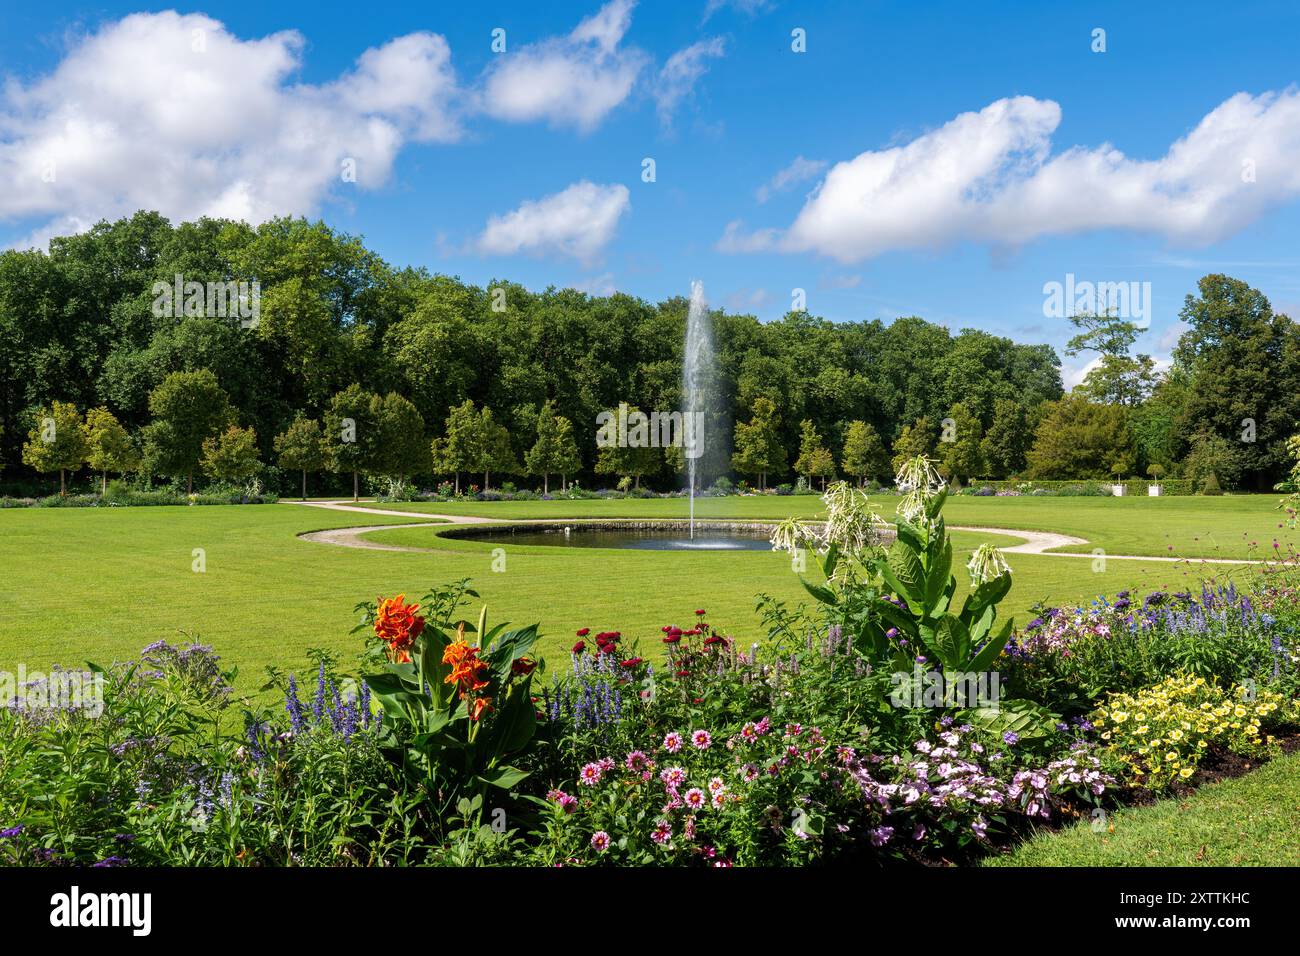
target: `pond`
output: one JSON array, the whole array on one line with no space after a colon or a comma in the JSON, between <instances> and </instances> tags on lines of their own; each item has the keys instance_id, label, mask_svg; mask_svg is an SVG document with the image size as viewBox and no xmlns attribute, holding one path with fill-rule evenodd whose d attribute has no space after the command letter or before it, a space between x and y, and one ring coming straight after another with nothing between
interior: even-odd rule
<instances>
[{"instance_id":1,"label":"pond","mask_svg":"<svg viewBox=\"0 0 1300 956\"><path fill-rule=\"evenodd\" d=\"M473 540L494 544L537 546L648 550L667 550L770 551L769 530L765 528L750 531L731 528L724 530L697 529L693 540L686 528L590 528L574 525L567 529L563 527L551 527L543 529L519 528L473 534Z\"/></svg>"}]
</instances>

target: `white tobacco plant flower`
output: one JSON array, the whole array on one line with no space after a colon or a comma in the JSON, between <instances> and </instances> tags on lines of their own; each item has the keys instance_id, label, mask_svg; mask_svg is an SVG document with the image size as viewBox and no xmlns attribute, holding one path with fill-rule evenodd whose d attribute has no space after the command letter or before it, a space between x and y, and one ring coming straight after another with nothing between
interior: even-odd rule
<instances>
[{"instance_id":1,"label":"white tobacco plant flower","mask_svg":"<svg viewBox=\"0 0 1300 956\"><path fill-rule=\"evenodd\" d=\"M896 510L899 516L910 522L921 523L925 521L929 503L936 497L945 485L944 481L934 468L932 462L922 454L905 461L899 469L895 479L896 488L904 494Z\"/></svg>"},{"instance_id":2,"label":"white tobacco plant flower","mask_svg":"<svg viewBox=\"0 0 1300 956\"><path fill-rule=\"evenodd\" d=\"M972 581L972 586L976 587L1005 573L1011 573L1011 569L1001 551L993 545L986 543L980 545L972 555L967 567Z\"/></svg>"}]
</instances>

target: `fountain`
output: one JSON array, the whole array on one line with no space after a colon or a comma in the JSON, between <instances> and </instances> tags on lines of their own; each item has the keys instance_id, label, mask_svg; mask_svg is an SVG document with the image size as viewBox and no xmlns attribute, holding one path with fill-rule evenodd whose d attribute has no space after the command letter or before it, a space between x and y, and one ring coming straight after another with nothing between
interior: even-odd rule
<instances>
[{"instance_id":1,"label":"fountain","mask_svg":"<svg viewBox=\"0 0 1300 956\"><path fill-rule=\"evenodd\" d=\"M708 310L701 281L692 280L683 359L683 431L686 438L685 447L690 505L690 539L695 537L694 503L697 479L697 465L704 448L704 415L707 403L705 391L713 379L715 362Z\"/></svg>"}]
</instances>

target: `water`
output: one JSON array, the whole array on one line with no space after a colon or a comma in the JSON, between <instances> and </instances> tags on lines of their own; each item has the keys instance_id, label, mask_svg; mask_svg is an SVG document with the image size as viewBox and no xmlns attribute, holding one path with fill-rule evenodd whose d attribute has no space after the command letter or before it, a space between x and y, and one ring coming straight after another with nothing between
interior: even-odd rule
<instances>
[{"instance_id":1,"label":"water","mask_svg":"<svg viewBox=\"0 0 1300 956\"><path fill-rule=\"evenodd\" d=\"M683 375L684 419L690 422L687 433L694 438L693 447L686 448L690 506L689 534L692 540L695 536L694 507L697 479L697 464L705 446L704 421L707 401L706 390L715 375L715 360L708 309L701 280L692 280L683 359Z\"/></svg>"},{"instance_id":2,"label":"water","mask_svg":"<svg viewBox=\"0 0 1300 956\"><path fill-rule=\"evenodd\" d=\"M564 529L503 531L486 534L475 534L471 540L493 544L537 546L647 550L692 550L771 551L768 532L700 531L698 538L692 528L688 537L673 529L646 529L590 530Z\"/></svg>"}]
</instances>

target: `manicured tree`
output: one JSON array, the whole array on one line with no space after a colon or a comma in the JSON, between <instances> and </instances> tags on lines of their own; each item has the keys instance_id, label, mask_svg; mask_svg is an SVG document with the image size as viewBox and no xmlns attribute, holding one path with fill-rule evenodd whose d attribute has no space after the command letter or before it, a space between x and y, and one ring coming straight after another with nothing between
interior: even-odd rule
<instances>
[{"instance_id":1,"label":"manicured tree","mask_svg":"<svg viewBox=\"0 0 1300 956\"><path fill-rule=\"evenodd\" d=\"M29 432L29 441L23 446L22 455L23 462L43 473L58 471L60 475L60 495L66 495L66 474L68 470L77 470L85 463L89 450L83 428L82 417L73 403L54 401L51 406L39 410L35 424Z\"/></svg>"},{"instance_id":2,"label":"manicured tree","mask_svg":"<svg viewBox=\"0 0 1300 956\"><path fill-rule=\"evenodd\" d=\"M824 491L826 477L833 477L835 473L834 460L832 454L825 446L812 421L804 420L801 424L801 437L800 454L794 466L797 472L808 477L810 482L815 477L821 477Z\"/></svg>"},{"instance_id":3,"label":"manicured tree","mask_svg":"<svg viewBox=\"0 0 1300 956\"><path fill-rule=\"evenodd\" d=\"M786 468L786 452L779 435L779 421L775 405L770 399L760 396L754 400L751 409L751 419L749 423L736 422L732 466L738 473L758 476L760 490L766 489L766 478L769 473L778 474Z\"/></svg>"},{"instance_id":4,"label":"manicured tree","mask_svg":"<svg viewBox=\"0 0 1300 956\"><path fill-rule=\"evenodd\" d=\"M211 370L201 369L196 371L171 373L149 396L149 405L154 421L150 427L149 437L157 450L159 469L167 475L187 475L187 493L193 491L193 474L199 464L204 442L232 422L234 417L227 394L219 385Z\"/></svg>"},{"instance_id":5,"label":"manicured tree","mask_svg":"<svg viewBox=\"0 0 1300 956\"><path fill-rule=\"evenodd\" d=\"M261 469L255 429L231 425L219 435L208 438L203 442L201 464L205 475L221 480L232 481L250 478Z\"/></svg>"},{"instance_id":6,"label":"manicured tree","mask_svg":"<svg viewBox=\"0 0 1300 956\"><path fill-rule=\"evenodd\" d=\"M1201 494L1208 496L1220 496L1224 493L1215 474L1212 470L1205 478L1201 488Z\"/></svg>"},{"instance_id":7,"label":"manicured tree","mask_svg":"<svg viewBox=\"0 0 1300 956\"><path fill-rule=\"evenodd\" d=\"M494 471L514 473L520 468L515 457L508 429L497 422L490 408L485 405L479 414L478 435L476 446L478 455L473 464L474 470L484 472L484 491L490 488L490 474Z\"/></svg>"},{"instance_id":8,"label":"manicured tree","mask_svg":"<svg viewBox=\"0 0 1300 956\"><path fill-rule=\"evenodd\" d=\"M87 448L86 462L92 469L101 471L101 496L106 492L106 472L124 473L133 470L138 464L138 455L127 431L107 408L100 407L87 410L83 427Z\"/></svg>"},{"instance_id":9,"label":"manicured tree","mask_svg":"<svg viewBox=\"0 0 1300 956\"><path fill-rule=\"evenodd\" d=\"M412 475L424 473L431 467L431 450L429 441L426 437L424 420L412 402L397 393L390 393L381 399L377 395L371 399L371 415L378 424L379 442L373 467L378 473L403 481Z\"/></svg>"},{"instance_id":10,"label":"manicured tree","mask_svg":"<svg viewBox=\"0 0 1300 956\"><path fill-rule=\"evenodd\" d=\"M451 408L445 426L446 432L438 448L438 455L442 467L455 474L455 493L460 494L459 480L461 472L475 469L483 456L481 448L481 418L472 400L466 399L462 404Z\"/></svg>"},{"instance_id":11,"label":"manicured tree","mask_svg":"<svg viewBox=\"0 0 1300 956\"><path fill-rule=\"evenodd\" d=\"M624 444L619 440L599 448L595 468L596 473L621 475L634 478L637 489L642 476L657 471L665 461L659 450L649 444L648 423L646 434L646 443L633 445L631 431L637 426L629 424L628 443ZM627 406L623 410L629 423L633 417L642 414L636 406ZM619 409L610 409L606 411L611 417L609 427L613 428L618 421Z\"/></svg>"},{"instance_id":12,"label":"manicured tree","mask_svg":"<svg viewBox=\"0 0 1300 956\"><path fill-rule=\"evenodd\" d=\"M1147 467L1147 474L1154 482L1158 484L1161 478L1165 475L1166 471L1164 467L1158 463L1153 463Z\"/></svg>"},{"instance_id":13,"label":"manicured tree","mask_svg":"<svg viewBox=\"0 0 1300 956\"><path fill-rule=\"evenodd\" d=\"M1216 484L1230 488L1235 487L1242 471L1241 456L1235 444L1212 432L1199 433L1192 441L1190 449L1182 464L1184 477L1192 480L1195 487L1207 483L1209 475L1214 474Z\"/></svg>"},{"instance_id":14,"label":"manicured tree","mask_svg":"<svg viewBox=\"0 0 1300 956\"><path fill-rule=\"evenodd\" d=\"M307 418L300 412L291 425L273 440L280 467L301 471L302 481L302 500L306 500L307 472L316 472L325 466L325 453L320 425L316 420Z\"/></svg>"},{"instance_id":15,"label":"manicured tree","mask_svg":"<svg viewBox=\"0 0 1300 956\"><path fill-rule=\"evenodd\" d=\"M889 467L889 460L880 436L871 424L858 420L850 421L846 430L843 452L841 458L841 471L856 478L861 487L867 478L878 476Z\"/></svg>"},{"instance_id":16,"label":"manicured tree","mask_svg":"<svg viewBox=\"0 0 1300 956\"><path fill-rule=\"evenodd\" d=\"M904 426L893 446L892 468L896 472L907 462L919 457L932 458L934 441L928 417L921 417L912 424Z\"/></svg>"},{"instance_id":17,"label":"manicured tree","mask_svg":"<svg viewBox=\"0 0 1300 956\"><path fill-rule=\"evenodd\" d=\"M572 422L566 417L557 417L557 424L556 445L559 450L555 466L562 479L562 490L567 490L567 478L581 470L582 466L582 459L576 441Z\"/></svg>"},{"instance_id":18,"label":"manicured tree","mask_svg":"<svg viewBox=\"0 0 1300 956\"><path fill-rule=\"evenodd\" d=\"M374 394L366 391L360 385L354 384L333 396L325 416L323 443L327 468L336 473L352 473L354 501L359 499L359 472L373 470L380 439L378 424L372 414Z\"/></svg>"},{"instance_id":19,"label":"manicured tree","mask_svg":"<svg viewBox=\"0 0 1300 956\"><path fill-rule=\"evenodd\" d=\"M950 409L938 447L939 458L954 479L970 478L983 472L985 466L981 454L981 429L979 421L963 403L957 403Z\"/></svg>"},{"instance_id":20,"label":"manicured tree","mask_svg":"<svg viewBox=\"0 0 1300 956\"><path fill-rule=\"evenodd\" d=\"M562 473L562 466L572 467L572 459L576 457L577 449L573 441L572 422L555 414L553 402L547 401L537 417L536 441L525 457L525 466L529 475L541 474L543 478L543 494L549 493L549 473ZM567 446L563 443L567 436Z\"/></svg>"}]
</instances>

